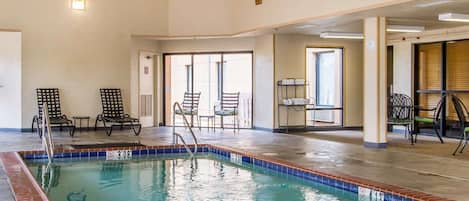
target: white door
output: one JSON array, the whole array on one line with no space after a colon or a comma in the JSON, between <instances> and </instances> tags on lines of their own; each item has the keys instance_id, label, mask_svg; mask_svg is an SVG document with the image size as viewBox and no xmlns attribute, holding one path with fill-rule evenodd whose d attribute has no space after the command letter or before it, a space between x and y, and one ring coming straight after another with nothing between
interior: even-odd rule
<instances>
[{"instance_id":1,"label":"white door","mask_svg":"<svg viewBox=\"0 0 469 201\"><path fill-rule=\"evenodd\" d=\"M22 127L21 110L21 106L22 102L21 97L21 70L22 66L21 61L21 32L0 32L0 128L20 129Z\"/></svg>"},{"instance_id":2,"label":"white door","mask_svg":"<svg viewBox=\"0 0 469 201\"><path fill-rule=\"evenodd\" d=\"M154 53L150 52L145 52L141 51L139 58L139 97L140 103L139 101L140 120L143 127L154 127L154 63L155 65L154 58Z\"/></svg>"}]
</instances>

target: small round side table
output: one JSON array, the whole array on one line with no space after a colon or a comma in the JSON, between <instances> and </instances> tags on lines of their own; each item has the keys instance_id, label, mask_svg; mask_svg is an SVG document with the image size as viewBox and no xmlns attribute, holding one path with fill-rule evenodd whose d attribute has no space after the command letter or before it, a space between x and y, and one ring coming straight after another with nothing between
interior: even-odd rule
<instances>
[{"instance_id":1,"label":"small round side table","mask_svg":"<svg viewBox=\"0 0 469 201\"><path fill-rule=\"evenodd\" d=\"M207 128L210 132L210 128L214 129L212 130L215 131L215 116L213 115L200 115L199 117L202 122L203 117L204 118L207 119Z\"/></svg>"}]
</instances>

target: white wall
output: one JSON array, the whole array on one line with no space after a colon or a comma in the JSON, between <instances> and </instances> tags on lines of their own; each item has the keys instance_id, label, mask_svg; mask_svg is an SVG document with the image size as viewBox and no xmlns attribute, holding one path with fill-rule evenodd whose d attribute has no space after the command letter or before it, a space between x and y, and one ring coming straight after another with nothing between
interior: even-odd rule
<instances>
[{"instance_id":1,"label":"white wall","mask_svg":"<svg viewBox=\"0 0 469 201\"><path fill-rule=\"evenodd\" d=\"M260 36L255 38L254 56L254 78L253 82L254 88L254 97L253 106L254 110L253 114L254 120L253 127L268 129L273 129L274 127L273 120L274 104L273 99L274 101L274 35L266 35L264 36Z\"/></svg>"},{"instance_id":2,"label":"white wall","mask_svg":"<svg viewBox=\"0 0 469 201\"><path fill-rule=\"evenodd\" d=\"M22 127L29 127L33 116L37 113L35 88L46 87L55 87L61 89L61 99L63 112L70 116L77 115L88 115L93 118L102 110L99 95L98 89L104 87L114 87L123 89L125 110L130 113L131 53L131 34L138 34L163 35L168 33L168 0L144 0L122 1L109 0L87 1L87 7L85 11L75 11L70 8L70 1L44 0L39 1L21 0L0 0L0 29L14 29L21 30L23 34L22 66Z\"/></svg>"},{"instance_id":3,"label":"white wall","mask_svg":"<svg viewBox=\"0 0 469 201\"><path fill-rule=\"evenodd\" d=\"M238 2L231 0L169 0L169 34L174 36L183 35L189 36L200 35L214 35L233 34L233 18L232 14L233 10L232 4Z\"/></svg>"},{"instance_id":4,"label":"white wall","mask_svg":"<svg viewBox=\"0 0 469 201\"><path fill-rule=\"evenodd\" d=\"M406 94L413 97L412 86L413 74L412 68L413 64L413 48L411 43L398 43L393 46L393 86L393 93L401 93Z\"/></svg>"},{"instance_id":5,"label":"white wall","mask_svg":"<svg viewBox=\"0 0 469 201\"><path fill-rule=\"evenodd\" d=\"M244 38L238 38L216 39L204 39L182 40L174 40L160 41L160 51L163 53L191 52L199 52L222 51L249 51L254 49L254 38L250 37Z\"/></svg>"},{"instance_id":6,"label":"white wall","mask_svg":"<svg viewBox=\"0 0 469 201\"><path fill-rule=\"evenodd\" d=\"M22 115L21 110L21 99L22 101L21 92L22 87L21 80L21 68L22 64L21 49L22 45L21 40L22 35L21 32L0 32L0 128L9 128L16 129L21 128L21 119Z\"/></svg>"}]
</instances>

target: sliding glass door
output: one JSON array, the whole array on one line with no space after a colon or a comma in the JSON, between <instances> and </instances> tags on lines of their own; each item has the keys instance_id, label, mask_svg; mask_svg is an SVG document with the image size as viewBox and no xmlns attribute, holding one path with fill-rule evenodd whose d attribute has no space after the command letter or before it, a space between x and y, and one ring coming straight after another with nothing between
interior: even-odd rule
<instances>
[{"instance_id":1,"label":"sliding glass door","mask_svg":"<svg viewBox=\"0 0 469 201\"><path fill-rule=\"evenodd\" d=\"M165 125L173 125L172 118L172 103L184 101L184 92L200 92L201 94L197 114L189 118L190 123L195 126L199 125L198 116L210 116L214 115L214 106L220 104L222 93L225 92L231 93L236 92L240 92L239 114L238 116L241 128L252 128L252 52L237 52L235 53L199 53L177 54L165 54L165 116ZM231 117L225 117L224 122L226 123L225 127L230 127L229 122L233 122ZM174 123L178 126L183 125L182 119L179 116ZM200 124L203 127L207 126L207 118L202 118ZM216 119L216 126L220 126L221 120L218 116Z\"/></svg>"}]
</instances>

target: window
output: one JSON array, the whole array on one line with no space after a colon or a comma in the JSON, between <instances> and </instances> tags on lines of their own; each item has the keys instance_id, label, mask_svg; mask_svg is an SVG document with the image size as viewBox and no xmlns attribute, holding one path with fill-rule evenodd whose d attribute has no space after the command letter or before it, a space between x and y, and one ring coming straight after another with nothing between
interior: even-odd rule
<instances>
[{"instance_id":1,"label":"window","mask_svg":"<svg viewBox=\"0 0 469 201\"><path fill-rule=\"evenodd\" d=\"M337 73L336 71L337 59L336 55L334 51L324 52L316 53L317 62L316 63L316 104L319 106L334 106L335 99L336 99L335 95L336 87L336 79L330 79L334 77Z\"/></svg>"}]
</instances>

